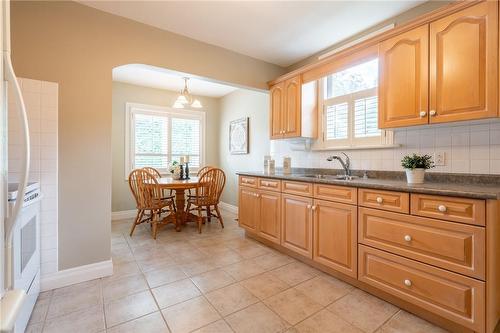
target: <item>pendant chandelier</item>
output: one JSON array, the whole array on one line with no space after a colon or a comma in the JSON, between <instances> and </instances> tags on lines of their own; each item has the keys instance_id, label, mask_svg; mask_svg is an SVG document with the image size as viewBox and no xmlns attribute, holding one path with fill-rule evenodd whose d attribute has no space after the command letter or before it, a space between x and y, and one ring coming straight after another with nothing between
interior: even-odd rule
<instances>
[{"instance_id":1,"label":"pendant chandelier","mask_svg":"<svg viewBox=\"0 0 500 333\"><path fill-rule=\"evenodd\" d=\"M191 95L188 89L188 80L190 79L185 77L184 80L185 85L183 90L181 91L174 104L173 103L173 108L182 108L189 107L189 106L193 108L201 108L203 107L201 103L198 99L194 99Z\"/></svg>"}]
</instances>

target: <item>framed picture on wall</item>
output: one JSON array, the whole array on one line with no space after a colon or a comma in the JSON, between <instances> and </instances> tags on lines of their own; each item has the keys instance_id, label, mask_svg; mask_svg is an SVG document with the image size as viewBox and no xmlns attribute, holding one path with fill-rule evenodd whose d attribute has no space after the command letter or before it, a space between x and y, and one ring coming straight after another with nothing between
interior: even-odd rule
<instances>
[{"instance_id":1,"label":"framed picture on wall","mask_svg":"<svg viewBox=\"0 0 500 333\"><path fill-rule=\"evenodd\" d=\"M249 118L245 117L231 121L229 127L229 150L231 154L248 154L249 150L249 137L248 133L249 123Z\"/></svg>"}]
</instances>

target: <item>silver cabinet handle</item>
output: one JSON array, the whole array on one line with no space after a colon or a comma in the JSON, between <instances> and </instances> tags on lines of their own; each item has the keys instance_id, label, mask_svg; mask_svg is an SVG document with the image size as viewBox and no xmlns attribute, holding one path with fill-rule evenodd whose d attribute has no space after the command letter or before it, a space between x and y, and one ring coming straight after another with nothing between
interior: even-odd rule
<instances>
[{"instance_id":1,"label":"silver cabinet handle","mask_svg":"<svg viewBox=\"0 0 500 333\"><path fill-rule=\"evenodd\" d=\"M406 242L410 242L412 239L413 238L409 235L405 235L404 238L404 239Z\"/></svg>"},{"instance_id":2,"label":"silver cabinet handle","mask_svg":"<svg viewBox=\"0 0 500 333\"><path fill-rule=\"evenodd\" d=\"M419 115L421 119L422 118L424 117L428 114L427 113L426 111L420 111Z\"/></svg>"},{"instance_id":3,"label":"silver cabinet handle","mask_svg":"<svg viewBox=\"0 0 500 333\"><path fill-rule=\"evenodd\" d=\"M310 204L308 204L307 207L307 209L311 209L312 208Z\"/></svg>"},{"instance_id":4,"label":"silver cabinet handle","mask_svg":"<svg viewBox=\"0 0 500 333\"><path fill-rule=\"evenodd\" d=\"M412 281L408 279L405 279L404 282L405 285L409 287L412 286Z\"/></svg>"},{"instance_id":5,"label":"silver cabinet handle","mask_svg":"<svg viewBox=\"0 0 500 333\"><path fill-rule=\"evenodd\" d=\"M447 211L447 207L444 205L440 205L439 204L438 209L440 212L445 212Z\"/></svg>"},{"instance_id":6,"label":"silver cabinet handle","mask_svg":"<svg viewBox=\"0 0 500 333\"><path fill-rule=\"evenodd\" d=\"M429 112L430 116L434 116L438 113L434 110L432 110Z\"/></svg>"},{"instance_id":7,"label":"silver cabinet handle","mask_svg":"<svg viewBox=\"0 0 500 333\"><path fill-rule=\"evenodd\" d=\"M317 206L315 205L314 206L313 204L312 209L314 212L317 208Z\"/></svg>"},{"instance_id":8,"label":"silver cabinet handle","mask_svg":"<svg viewBox=\"0 0 500 333\"><path fill-rule=\"evenodd\" d=\"M383 203L383 198L381 197L377 197L376 200L376 202L380 204Z\"/></svg>"}]
</instances>

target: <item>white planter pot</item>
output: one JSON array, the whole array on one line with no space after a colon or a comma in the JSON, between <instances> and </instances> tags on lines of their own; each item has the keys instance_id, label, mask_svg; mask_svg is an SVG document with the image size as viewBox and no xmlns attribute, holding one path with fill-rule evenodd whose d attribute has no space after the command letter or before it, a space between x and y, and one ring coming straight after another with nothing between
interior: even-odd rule
<instances>
[{"instance_id":1,"label":"white planter pot","mask_svg":"<svg viewBox=\"0 0 500 333\"><path fill-rule=\"evenodd\" d=\"M421 168L419 169L406 169L407 183L410 184L420 184L424 183L425 171L426 170Z\"/></svg>"}]
</instances>

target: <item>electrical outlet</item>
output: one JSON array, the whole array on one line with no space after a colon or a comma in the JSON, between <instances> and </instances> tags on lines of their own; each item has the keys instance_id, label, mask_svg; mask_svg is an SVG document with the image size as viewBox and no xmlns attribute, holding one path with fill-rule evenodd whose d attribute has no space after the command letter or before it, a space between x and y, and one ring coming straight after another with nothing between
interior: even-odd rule
<instances>
[{"instance_id":1,"label":"electrical outlet","mask_svg":"<svg viewBox=\"0 0 500 333\"><path fill-rule=\"evenodd\" d=\"M437 166L444 166L446 165L445 152L441 151L439 152L434 153L434 164Z\"/></svg>"}]
</instances>

